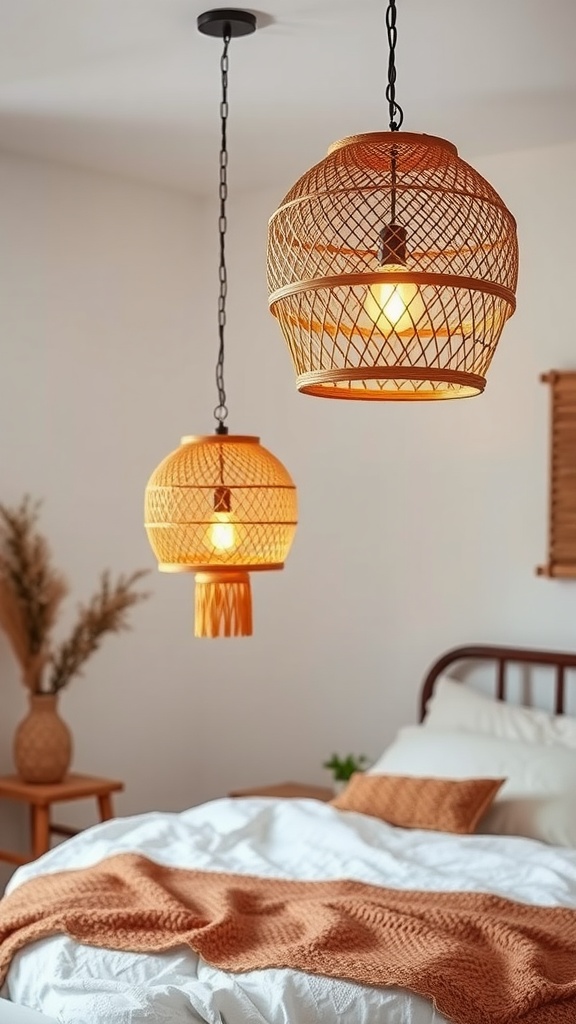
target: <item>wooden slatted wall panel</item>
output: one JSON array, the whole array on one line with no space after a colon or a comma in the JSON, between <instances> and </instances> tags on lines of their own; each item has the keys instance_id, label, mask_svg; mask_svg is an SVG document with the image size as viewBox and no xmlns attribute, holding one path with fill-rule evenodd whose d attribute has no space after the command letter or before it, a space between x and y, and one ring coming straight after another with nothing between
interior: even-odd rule
<instances>
[{"instance_id":1,"label":"wooden slatted wall panel","mask_svg":"<svg viewBox=\"0 0 576 1024\"><path fill-rule=\"evenodd\" d=\"M542 376L541 380L551 386L551 425L548 564L537 569L540 575L559 578L576 578L576 372L563 372L553 371Z\"/></svg>"}]
</instances>

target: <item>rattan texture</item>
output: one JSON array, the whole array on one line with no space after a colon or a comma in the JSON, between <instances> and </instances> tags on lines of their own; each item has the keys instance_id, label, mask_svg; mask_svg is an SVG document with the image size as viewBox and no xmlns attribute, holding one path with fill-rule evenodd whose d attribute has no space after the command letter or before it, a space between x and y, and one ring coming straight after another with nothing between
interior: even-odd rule
<instances>
[{"instance_id":1,"label":"rattan texture","mask_svg":"<svg viewBox=\"0 0 576 1024\"><path fill-rule=\"evenodd\" d=\"M234 435L183 438L180 447L166 457L152 474L145 490L145 525L148 538L162 571L216 571L238 567L247 570L281 569L292 543L297 522L297 499L295 485L282 463L259 443L259 438ZM224 548L214 543L214 525L223 523L230 529L233 543ZM230 513L216 512L215 497L223 486L230 491Z\"/></svg>"},{"instance_id":2,"label":"rattan texture","mask_svg":"<svg viewBox=\"0 0 576 1024\"><path fill-rule=\"evenodd\" d=\"M576 579L576 371L551 371L541 378L550 385L551 397L549 496L548 563L538 570L541 575L569 579Z\"/></svg>"},{"instance_id":3,"label":"rattan texture","mask_svg":"<svg viewBox=\"0 0 576 1024\"><path fill-rule=\"evenodd\" d=\"M270 310L277 319L289 347L300 391L325 397L364 399L427 399L461 397L480 393L506 319L514 312L518 267L518 250L515 220L495 190L481 175L459 157L453 145L435 137L398 132L380 132L351 137L333 145L326 158L308 171L289 192L269 222L267 268ZM366 313L368 288L383 283L416 285L416 300L408 302L402 329L380 329L380 321ZM395 204L395 221L407 229L407 268L383 274L378 261L379 232L391 221Z\"/></svg>"}]
</instances>

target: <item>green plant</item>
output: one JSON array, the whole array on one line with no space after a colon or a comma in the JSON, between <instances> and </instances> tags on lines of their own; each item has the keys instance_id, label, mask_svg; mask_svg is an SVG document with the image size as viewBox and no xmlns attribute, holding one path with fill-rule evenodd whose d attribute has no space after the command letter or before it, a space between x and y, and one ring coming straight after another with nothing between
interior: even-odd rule
<instances>
[{"instance_id":1,"label":"green plant","mask_svg":"<svg viewBox=\"0 0 576 1024\"><path fill-rule=\"evenodd\" d=\"M138 571L128 576L121 575L113 582L108 571L102 573L98 589L87 604L79 606L76 621L67 639L55 646L52 634L63 600L68 592L68 585L63 575L53 566L50 548L45 537L37 528L39 505L26 496L18 507L12 508L0 504L0 627L5 633L21 669L24 684L33 693L57 693L67 685L73 676L81 674L85 662L98 648L104 635L128 629L128 612L134 605L150 596L136 586L148 570Z\"/></svg>"},{"instance_id":2,"label":"green plant","mask_svg":"<svg viewBox=\"0 0 576 1024\"><path fill-rule=\"evenodd\" d=\"M348 781L354 772L360 772L365 770L369 763L368 759L364 754L358 755L349 754L342 758L336 754L332 754L331 758L323 763L323 767L331 771L335 781Z\"/></svg>"}]
</instances>

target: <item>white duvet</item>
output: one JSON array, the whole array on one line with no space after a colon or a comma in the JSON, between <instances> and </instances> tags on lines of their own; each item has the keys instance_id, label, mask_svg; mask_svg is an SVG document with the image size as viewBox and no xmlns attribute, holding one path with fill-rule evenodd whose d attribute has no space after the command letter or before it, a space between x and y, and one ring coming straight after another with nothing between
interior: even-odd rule
<instances>
[{"instance_id":1,"label":"white duvet","mask_svg":"<svg viewBox=\"0 0 576 1024\"><path fill-rule=\"evenodd\" d=\"M178 814L154 813L108 822L89 829L14 873L8 891L39 874L92 865L107 856L121 852L139 852L162 864L273 877L309 879L349 878L404 889L488 891L529 903L576 907L576 851L550 847L532 840L486 836L457 837L445 834L395 828L377 820L310 800L278 800L251 798L216 800ZM61 935L35 943L16 955L8 975L8 994L13 1001L37 1009L65 1024L194 1024L375 1024L445 1024L445 1019L428 1001L399 989L378 989L287 970L267 970L231 975L212 968L187 949L154 956L87 948Z\"/></svg>"}]
</instances>

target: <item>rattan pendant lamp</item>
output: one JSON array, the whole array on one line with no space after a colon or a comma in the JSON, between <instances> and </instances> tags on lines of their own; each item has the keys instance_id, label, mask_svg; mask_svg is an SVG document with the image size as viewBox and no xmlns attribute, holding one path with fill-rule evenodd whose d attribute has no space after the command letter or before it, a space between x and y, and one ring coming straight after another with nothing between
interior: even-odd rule
<instances>
[{"instance_id":1,"label":"rattan pendant lamp","mask_svg":"<svg viewBox=\"0 0 576 1024\"><path fill-rule=\"evenodd\" d=\"M225 423L228 413L224 383L224 346L226 319L227 273L225 244L227 223L228 167L227 133L229 45L232 38L254 33L257 18L249 12L225 9L207 12L198 17L198 29L204 34L222 39L221 74L222 87L218 233L220 246L218 316L219 345L216 370L218 401L214 413L217 424L214 436L183 436L180 447L166 457L151 475L145 493L145 528L161 572L195 572L195 635L203 637L252 635L252 604L249 572L281 570L294 538L297 518L296 487L282 463L259 443L259 437L229 434Z\"/></svg>"},{"instance_id":2,"label":"rattan pendant lamp","mask_svg":"<svg viewBox=\"0 0 576 1024\"><path fill-rule=\"evenodd\" d=\"M338 399L393 400L445 399L472 396L484 391L488 369L507 317L514 313L518 258L515 220L491 185L458 155L455 145L436 137L399 131L404 115L396 100L396 3L392 0L387 5L389 131L351 136L331 145L327 156L297 181L269 222L267 262L270 310L277 320L290 350L300 392Z\"/></svg>"}]
</instances>

